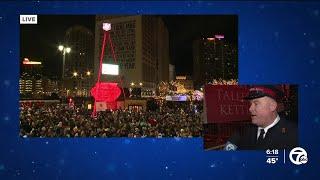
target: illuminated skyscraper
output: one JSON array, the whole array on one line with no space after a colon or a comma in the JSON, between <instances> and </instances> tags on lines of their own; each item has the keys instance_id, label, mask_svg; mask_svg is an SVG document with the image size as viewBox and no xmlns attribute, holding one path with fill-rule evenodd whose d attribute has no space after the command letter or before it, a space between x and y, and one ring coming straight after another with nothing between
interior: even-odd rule
<instances>
[{"instance_id":1,"label":"illuminated skyscraper","mask_svg":"<svg viewBox=\"0 0 320 180\"><path fill-rule=\"evenodd\" d=\"M34 95L43 93L42 79L42 69L43 67L41 62L37 61L31 61L27 58L24 58L21 65L21 70L19 82L19 88L20 94L28 96L30 99Z\"/></svg>"},{"instance_id":2,"label":"illuminated skyscraper","mask_svg":"<svg viewBox=\"0 0 320 180\"><path fill-rule=\"evenodd\" d=\"M203 84L213 82L213 79L225 79L223 80L238 79L238 62L237 47L224 41L222 36L217 36L210 38L204 38L194 41L193 46L193 61L194 65L193 74L193 78L195 83L195 87L199 89Z\"/></svg>"}]
</instances>

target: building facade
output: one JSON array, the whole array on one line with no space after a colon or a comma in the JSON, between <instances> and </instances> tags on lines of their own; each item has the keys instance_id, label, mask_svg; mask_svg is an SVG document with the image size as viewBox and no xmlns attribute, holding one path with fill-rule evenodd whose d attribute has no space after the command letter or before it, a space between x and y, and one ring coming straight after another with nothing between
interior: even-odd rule
<instances>
[{"instance_id":1,"label":"building facade","mask_svg":"<svg viewBox=\"0 0 320 180\"><path fill-rule=\"evenodd\" d=\"M24 58L22 62L20 67L21 67L19 83L19 91L22 96L30 97L42 94L43 93L42 78L43 72L42 74L43 68L43 64L39 61L30 61L28 58Z\"/></svg>"},{"instance_id":2,"label":"building facade","mask_svg":"<svg viewBox=\"0 0 320 180\"><path fill-rule=\"evenodd\" d=\"M21 65L21 72L19 80L19 90L21 99L38 99L45 98L50 96L54 93L58 94L59 89L58 88L58 81L56 80L51 79L47 78L43 75L43 67L41 62L39 61L31 61L27 58L24 58Z\"/></svg>"},{"instance_id":3,"label":"building facade","mask_svg":"<svg viewBox=\"0 0 320 180\"><path fill-rule=\"evenodd\" d=\"M193 76L195 88L198 89L202 86L207 83L213 82L214 79L224 79L222 80L238 79L238 61L237 46L230 44L226 42L221 38L203 38L194 41L193 46L193 65L194 63L193 72Z\"/></svg>"},{"instance_id":4,"label":"building facade","mask_svg":"<svg viewBox=\"0 0 320 180\"><path fill-rule=\"evenodd\" d=\"M116 59L113 59L111 50L108 42L103 59L103 63L119 64L119 76L101 75L101 81L105 81L122 82L122 87L130 89L137 88L141 89L141 96L147 96L154 95L157 84L161 81L169 81L169 36L167 28L160 17L152 16L96 16L95 45L95 77L98 75L99 63L102 46L103 36L104 32L102 28L102 23L111 23L111 29L110 33L115 53Z\"/></svg>"}]
</instances>

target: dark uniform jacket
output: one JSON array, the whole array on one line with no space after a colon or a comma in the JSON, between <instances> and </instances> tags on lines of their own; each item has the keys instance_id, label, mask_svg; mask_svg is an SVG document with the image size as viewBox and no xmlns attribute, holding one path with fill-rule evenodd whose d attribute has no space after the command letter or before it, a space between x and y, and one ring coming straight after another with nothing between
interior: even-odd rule
<instances>
[{"instance_id":1,"label":"dark uniform jacket","mask_svg":"<svg viewBox=\"0 0 320 180\"><path fill-rule=\"evenodd\" d=\"M257 135L258 127L254 125L252 125L245 131L244 135L239 137L239 142L235 142L238 147L238 149L243 150L255 150L278 149L291 149L298 146L298 134L297 125L291 122L284 119L280 119L280 121L274 126L269 129L268 130L265 136L265 137L261 142L257 142Z\"/></svg>"}]
</instances>

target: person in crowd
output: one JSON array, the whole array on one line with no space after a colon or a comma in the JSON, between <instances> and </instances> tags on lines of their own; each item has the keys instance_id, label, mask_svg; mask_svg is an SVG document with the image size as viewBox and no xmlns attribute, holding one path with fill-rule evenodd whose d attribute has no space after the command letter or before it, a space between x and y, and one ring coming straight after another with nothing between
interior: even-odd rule
<instances>
[{"instance_id":1,"label":"person in crowd","mask_svg":"<svg viewBox=\"0 0 320 180\"><path fill-rule=\"evenodd\" d=\"M128 111L126 108L108 112L99 112L96 118L91 117L91 113L83 107L70 107L67 105L57 104L38 106L34 105L30 106L21 106L20 110L20 135L23 137L159 137L197 137L201 136L202 126L200 115L195 113L190 104L186 103L164 103L161 110L153 111L148 111L142 110L135 112Z\"/></svg>"}]
</instances>

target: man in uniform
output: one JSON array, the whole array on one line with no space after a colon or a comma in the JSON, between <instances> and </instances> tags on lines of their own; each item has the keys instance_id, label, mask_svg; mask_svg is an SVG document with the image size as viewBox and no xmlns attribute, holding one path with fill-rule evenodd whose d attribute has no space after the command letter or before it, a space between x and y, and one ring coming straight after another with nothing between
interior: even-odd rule
<instances>
[{"instance_id":1,"label":"man in uniform","mask_svg":"<svg viewBox=\"0 0 320 180\"><path fill-rule=\"evenodd\" d=\"M278 107L283 95L282 91L281 91L274 86L255 86L249 89L249 94L244 98L250 101L250 106L249 110L251 115L252 125L246 129L244 134L241 137L239 134L235 134L231 137L226 145L226 150L233 150L237 149L244 150L255 150L278 149L291 149L298 146L298 139L297 134L298 132L296 124L280 117L278 113Z\"/></svg>"}]
</instances>

